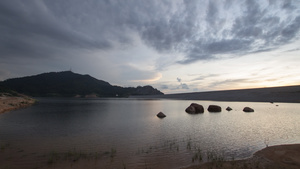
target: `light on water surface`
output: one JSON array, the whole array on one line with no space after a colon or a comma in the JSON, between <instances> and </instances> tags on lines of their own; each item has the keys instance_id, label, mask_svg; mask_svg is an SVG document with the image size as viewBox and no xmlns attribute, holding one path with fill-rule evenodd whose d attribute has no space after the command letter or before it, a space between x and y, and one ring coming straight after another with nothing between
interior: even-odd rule
<instances>
[{"instance_id":1,"label":"light on water surface","mask_svg":"<svg viewBox=\"0 0 300 169\"><path fill-rule=\"evenodd\" d=\"M103 159L106 168L122 167L125 163L128 168L145 168L145 164L151 168L176 168L190 165L194 160L194 164L206 161L205 153L212 152L223 155L226 159L239 159L249 157L256 151L267 146L280 144L299 143L300 139L298 132L300 128L300 104L282 103L230 102L174 100L146 100L124 99L64 99L40 98L39 103L29 108L6 113L0 115L0 142L7 142L32 151L47 152L53 151L64 152L74 149L86 152L98 152L102 153L116 151L113 159L108 162ZM193 115L185 113L185 108L194 102L203 105L205 109L205 113ZM209 113L206 109L212 104L222 106L222 113ZM192 158L200 150L203 154L203 161L196 161ZM247 106L252 108L256 111L252 113L246 113L241 110ZM156 114L161 111L168 117L161 119L157 118ZM227 106L232 107L232 111L225 111Z\"/></svg>"}]
</instances>

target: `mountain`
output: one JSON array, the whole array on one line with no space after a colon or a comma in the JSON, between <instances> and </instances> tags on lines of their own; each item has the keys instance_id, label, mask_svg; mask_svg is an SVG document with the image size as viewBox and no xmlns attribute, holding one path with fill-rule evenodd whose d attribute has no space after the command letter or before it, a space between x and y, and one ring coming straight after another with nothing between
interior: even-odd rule
<instances>
[{"instance_id":1,"label":"mountain","mask_svg":"<svg viewBox=\"0 0 300 169\"><path fill-rule=\"evenodd\" d=\"M163 95L163 93L156 89L151 86L137 87L138 88L130 87L126 88L118 86L114 86L109 83L102 80L99 80L89 75L83 75L71 72L72 71L65 71L61 72L55 72L45 73L37 75L10 79L0 82L0 86L4 88L10 89L18 92L32 96L62 96L71 97L78 96L83 97L88 95L92 96L105 97L113 97L117 96L122 97L127 97L131 95Z\"/></svg>"}]
</instances>

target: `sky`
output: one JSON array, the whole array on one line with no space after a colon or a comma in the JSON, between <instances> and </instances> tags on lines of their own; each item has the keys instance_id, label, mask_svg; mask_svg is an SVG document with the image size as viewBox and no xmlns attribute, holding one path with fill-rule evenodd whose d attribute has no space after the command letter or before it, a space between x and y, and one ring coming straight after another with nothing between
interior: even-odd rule
<instances>
[{"instance_id":1,"label":"sky","mask_svg":"<svg viewBox=\"0 0 300 169\"><path fill-rule=\"evenodd\" d=\"M178 93L251 88L296 85L300 85L300 0L171 0L45 0L0 0L0 80L33 75L48 72L57 72L69 70L81 74L88 74L111 84L125 87L151 85L165 93Z\"/></svg>"}]
</instances>

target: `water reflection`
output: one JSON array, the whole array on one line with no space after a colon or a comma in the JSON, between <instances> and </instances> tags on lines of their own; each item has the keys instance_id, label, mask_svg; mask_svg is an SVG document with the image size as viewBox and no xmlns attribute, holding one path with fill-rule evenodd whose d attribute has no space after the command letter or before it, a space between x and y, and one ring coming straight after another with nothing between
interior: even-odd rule
<instances>
[{"instance_id":1,"label":"water reflection","mask_svg":"<svg viewBox=\"0 0 300 169\"><path fill-rule=\"evenodd\" d=\"M105 152L115 148L117 152L114 163L110 163L108 168L121 167L125 161L128 167L139 168L145 168L145 163L153 168L161 167L174 168L191 164L191 159L197 149L204 151L214 151L224 153L226 157L244 158L249 156L254 152L268 145L295 143L300 141L300 137L298 133L300 126L299 122L300 118L300 104L281 103L277 106L269 103L190 101L168 100L145 100L123 99L64 99L40 98L38 104L32 107L0 115L0 141L12 142L14 144L38 151L67 151L74 148L90 152ZM193 102L204 105L205 113L194 115L188 114L183 110ZM206 110L210 104L221 105L222 113L210 113ZM246 105L255 109L255 113L246 113L242 111ZM163 119L156 118L156 114L161 111L168 116ZM229 112L224 109L229 106L234 109Z\"/></svg>"}]
</instances>

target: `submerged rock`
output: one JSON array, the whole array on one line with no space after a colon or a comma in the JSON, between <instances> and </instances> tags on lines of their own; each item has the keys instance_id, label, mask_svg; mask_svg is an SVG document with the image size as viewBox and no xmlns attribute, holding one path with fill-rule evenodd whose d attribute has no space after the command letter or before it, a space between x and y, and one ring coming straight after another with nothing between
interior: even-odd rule
<instances>
[{"instance_id":1,"label":"submerged rock","mask_svg":"<svg viewBox=\"0 0 300 169\"><path fill-rule=\"evenodd\" d=\"M231 111L232 109L232 108L228 106L226 109L227 111Z\"/></svg>"},{"instance_id":2,"label":"submerged rock","mask_svg":"<svg viewBox=\"0 0 300 169\"><path fill-rule=\"evenodd\" d=\"M217 105L209 105L208 110L210 112L221 112L221 107Z\"/></svg>"},{"instance_id":3,"label":"submerged rock","mask_svg":"<svg viewBox=\"0 0 300 169\"><path fill-rule=\"evenodd\" d=\"M254 109L253 109L249 107L246 107L242 110L245 112L254 112Z\"/></svg>"},{"instance_id":4,"label":"submerged rock","mask_svg":"<svg viewBox=\"0 0 300 169\"><path fill-rule=\"evenodd\" d=\"M190 114L193 114L204 113L204 109L203 106L196 103L192 103L190 106L185 109L186 112Z\"/></svg>"},{"instance_id":5,"label":"submerged rock","mask_svg":"<svg viewBox=\"0 0 300 169\"><path fill-rule=\"evenodd\" d=\"M162 118L166 117L166 115L164 113L160 112L157 114L157 117Z\"/></svg>"}]
</instances>

